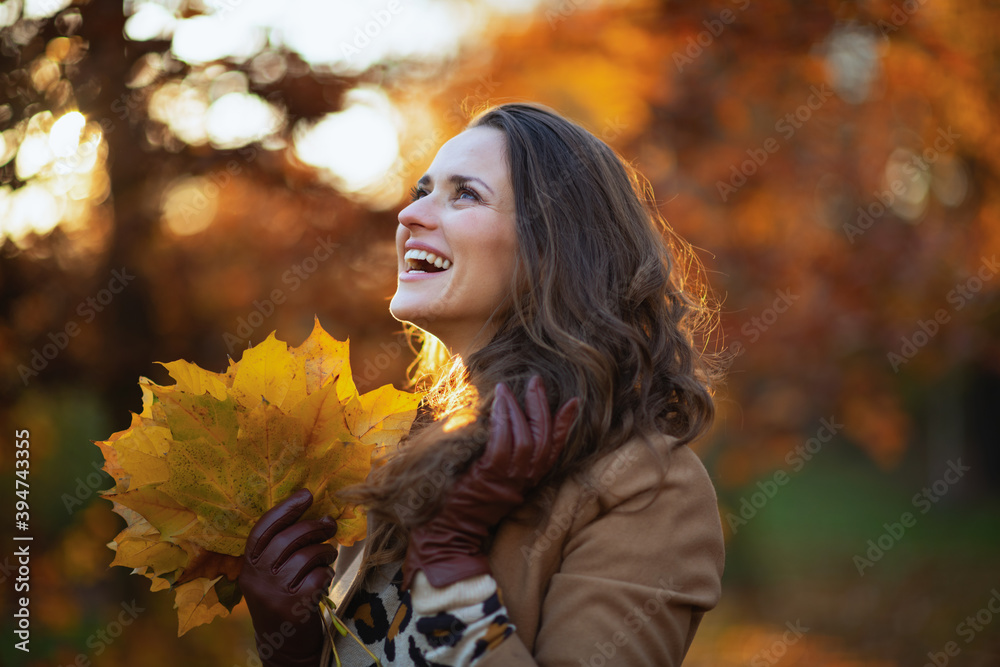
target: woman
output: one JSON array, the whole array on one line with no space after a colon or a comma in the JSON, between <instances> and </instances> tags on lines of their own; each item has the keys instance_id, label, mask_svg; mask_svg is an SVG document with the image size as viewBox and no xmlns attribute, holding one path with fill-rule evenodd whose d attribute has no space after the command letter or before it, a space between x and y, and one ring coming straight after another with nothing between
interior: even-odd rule
<instances>
[{"instance_id":1,"label":"woman","mask_svg":"<svg viewBox=\"0 0 1000 667\"><path fill-rule=\"evenodd\" d=\"M266 512L249 537L240 580L254 624L259 654L268 665L328 665L332 654L316 603L329 587L340 618L384 665L680 665L704 613L719 601L724 552L715 491L704 468L686 444L705 432L714 416L712 359L698 352L692 338L713 317L702 292L685 286L658 215L645 202L640 179L610 148L583 128L538 105L509 104L486 110L441 148L399 218L396 241L399 264L398 288L389 308L395 318L434 335L423 340L416 374L431 386L407 439L349 496L369 508L369 537L339 553L325 541L336 531L330 520L297 521L312 501L303 490ZM345 665L374 665L372 657L349 637L337 637L336 648ZM674 239L685 260L694 255Z\"/></svg>"}]
</instances>

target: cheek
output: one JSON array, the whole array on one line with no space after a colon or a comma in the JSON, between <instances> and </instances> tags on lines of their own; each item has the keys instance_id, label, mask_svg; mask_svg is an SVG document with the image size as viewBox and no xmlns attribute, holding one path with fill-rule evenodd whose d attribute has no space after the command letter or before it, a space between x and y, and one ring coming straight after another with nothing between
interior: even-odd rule
<instances>
[{"instance_id":1,"label":"cheek","mask_svg":"<svg viewBox=\"0 0 1000 667\"><path fill-rule=\"evenodd\" d=\"M397 257L397 259L401 261L403 244L405 243L406 230L402 224L398 224L395 236L395 246Z\"/></svg>"},{"instance_id":2,"label":"cheek","mask_svg":"<svg viewBox=\"0 0 1000 667\"><path fill-rule=\"evenodd\" d=\"M483 266L489 266L491 274L488 281L492 292L501 298L511 290L512 279L516 269L516 246L514 242L505 240L505 242L495 244L489 256L484 258Z\"/></svg>"},{"instance_id":3,"label":"cheek","mask_svg":"<svg viewBox=\"0 0 1000 667\"><path fill-rule=\"evenodd\" d=\"M506 284L510 284L513 275L517 269L517 252L518 248L516 235L512 228L509 233L500 244L504 248L503 253L498 255L503 259L500 263L502 267L502 271Z\"/></svg>"}]
</instances>

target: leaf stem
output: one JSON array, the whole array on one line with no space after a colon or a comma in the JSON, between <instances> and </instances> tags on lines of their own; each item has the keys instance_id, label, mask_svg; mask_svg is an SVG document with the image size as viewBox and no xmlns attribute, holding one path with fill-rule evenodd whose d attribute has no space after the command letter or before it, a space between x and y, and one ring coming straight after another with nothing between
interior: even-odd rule
<instances>
[{"instance_id":1,"label":"leaf stem","mask_svg":"<svg viewBox=\"0 0 1000 667\"><path fill-rule=\"evenodd\" d=\"M327 611L329 615L330 620L329 624L325 623L326 629L331 641L336 662L336 667L343 667L334 645L334 635L332 634L331 625L342 636L349 636L355 640L370 657L374 660L376 667L382 667L381 662L368 648L334 613L336 609L336 605L330 598L326 596L320 600L320 607L328 607ZM323 616L325 621L326 615Z\"/></svg>"}]
</instances>

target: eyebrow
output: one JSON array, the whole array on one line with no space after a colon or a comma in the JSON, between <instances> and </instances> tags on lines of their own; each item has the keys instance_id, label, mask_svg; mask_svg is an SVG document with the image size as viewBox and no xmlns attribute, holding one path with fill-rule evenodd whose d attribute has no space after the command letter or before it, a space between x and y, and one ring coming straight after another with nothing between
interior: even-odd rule
<instances>
[{"instance_id":1,"label":"eyebrow","mask_svg":"<svg viewBox=\"0 0 1000 667\"><path fill-rule=\"evenodd\" d=\"M477 177L453 174L444 179L448 182L455 184L468 181L473 181L482 185L490 194L495 196L494 191L481 179ZM429 175L425 174L419 180L417 184L420 186L428 186L433 180Z\"/></svg>"}]
</instances>

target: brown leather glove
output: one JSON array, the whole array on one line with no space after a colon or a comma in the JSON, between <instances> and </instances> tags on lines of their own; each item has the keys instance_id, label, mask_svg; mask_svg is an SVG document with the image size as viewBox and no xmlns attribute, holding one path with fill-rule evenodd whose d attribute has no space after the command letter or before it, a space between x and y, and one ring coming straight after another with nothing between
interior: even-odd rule
<instances>
[{"instance_id":1,"label":"brown leather glove","mask_svg":"<svg viewBox=\"0 0 1000 667\"><path fill-rule=\"evenodd\" d=\"M522 504L526 495L552 467L558 459L579 409L580 398L574 397L561 406L553 422L541 378L535 375L529 382L525 394L527 420L509 389L502 383L497 386L490 419L490 438L483 454L455 484L441 510L434 518L412 530L403 567L403 590L409 587L416 571L423 570L429 582L439 588L473 576L490 572L489 561L482 545L491 528L497 524L512 510Z\"/></svg>"},{"instance_id":2,"label":"brown leather glove","mask_svg":"<svg viewBox=\"0 0 1000 667\"><path fill-rule=\"evenodd\" d=\"M301 489L265 513L250 531L242 561L239 583L251 615L259 657L265 667L295 667L318 664L323 647L324 631L318 605L320 597L325 594L332 580L333 572L328 565L338 556L336 547L324 542L335 535L338 526L332 518L297 521L313 502L312 494L306 489Z\"/></svg>"}]
</instances>

